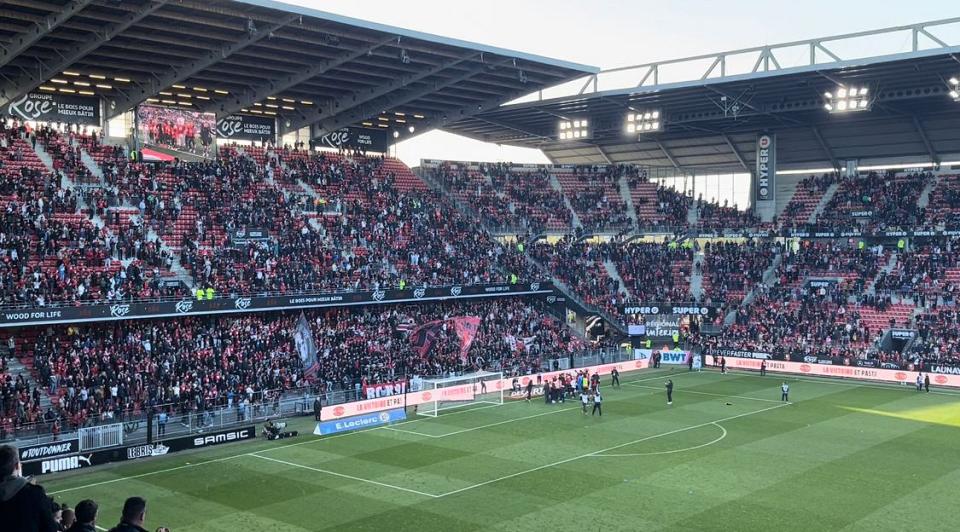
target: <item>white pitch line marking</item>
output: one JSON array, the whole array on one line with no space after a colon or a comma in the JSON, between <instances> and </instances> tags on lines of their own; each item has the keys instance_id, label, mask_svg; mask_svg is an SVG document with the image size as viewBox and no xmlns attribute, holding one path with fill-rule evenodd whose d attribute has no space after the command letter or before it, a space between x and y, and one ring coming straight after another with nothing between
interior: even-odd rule
<instances>
[{"instance_id":1,"label":"white pitch line marking","mask_svg":"<svg viewBox=\"0 0 960 532\"><path fill-rule=\"evenodd\" d=\"M440 496L412 489L350 475L322 469L268 457L260 455L252 452L250 456L286 465L292 467L300 468L329 475L348 479L397 490L411 493L432 498L436 498Z\"/></svg>"},{"instance_id":2,"label":"white pitch line marking","mask_svg":"<svg viewBox=\"0 0 960 532\"><path fill-rule=\"evenodd\" d=\"M564 464L646 441L667 436L674 434L691 430L705 426L761 413L793 404L791 403L784 403L758 410L682 428L646 437L596 451L539 466L493 479L441 494L437 497L445 497L513 478Z\"/></svg>"},{"instance_id":3,"label":"white pitch line marking","mask_svg":"<svg viewBox=\"0 0 960 532\"><path fill-rule=\"evenodd\" d=\"M719 442L727 436L727 431L721 424L714 422L711 424L721 429L722 433L719 437L709 442L695 446L680 449L676 449L664 451L640 453L627 453L605 454L596 454L590 456L599 458L610 457L635 457L672 454L691 451L710 446Z\"/></svg>"},{"instance_id":4,"label":"white pitch line marking","mask_svg":"<svg viewBox=\"0 0 960 532\"><path fill-rule=\"evenodd\" d=\"M686 393L711 396L728 398L732 398L764 402L779 403L782 401L771 399L751 397L747 396L731 395L698 391L685 389L678 393ZM636 384L631 382L626 385L644 389L658 390L661 388Z\"/></svg>"},{"instance_id":5,"label":"white pitch line marking","mask_svg":"<svg viewBox=\"0 0 960 532\"><path fill-rule=\"evenodd\" d=\"M425 419L419 418L396 423L388 427L384 426L351 432L337 434L263 449L257 451L242 453L214 459L190 463L182 465L135 475L126 476L63 489L47 493L52 495L101 486L123 481L136 479L194 467L206 464L215 463L264 452L270 452L287 448L327 441L331 439L353 435L418 422L427 421L434 418ZM660 379L664 374L658 376L624 382L624 384ZM447 415L455 415L472 411L467 410L443 415L441 418ZM517 401L513 404L518 404L522 401Z\"/></svg>"},{"instance_id":6,"label":"white pitch line marking","mask_svg":"<svg viewBox=\"0 0 960 532\"><path fill-rule=\"evenodd\" d=\"M391 426L382 427L388 430L432 438L442 438L488 428L518 421L521 421L554 414L561 412L575 410L581 407L570 407L536 414L502 421L474 427L458 430L440 435L434 435L401 429L397 429Z\"/></svg>"}]
</instances>

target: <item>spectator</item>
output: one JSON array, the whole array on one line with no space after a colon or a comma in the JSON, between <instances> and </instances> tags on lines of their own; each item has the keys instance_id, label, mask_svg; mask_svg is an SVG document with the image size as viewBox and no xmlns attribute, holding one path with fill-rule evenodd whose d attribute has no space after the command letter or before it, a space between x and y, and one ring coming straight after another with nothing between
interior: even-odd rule
<instances>
[{"instance_id":1,"label":"spectator","mask_svg":"<svg viewBox=\"0 0 960 532\"><path fill-rule=\"evenodd\" d=\"M146 509L146 502L143 498L134 496L127 499L124 504L120 523L109 531L112 532L147 532L143 526L145 521Z\"/></svg>"},{"instance_id":2,"label":"spectator","mask_svg":"<svg viewBox=\"0 0 960 532\"><path fill-rule=\"evenodd\" d=\"M96 532L96 521L98 514L98 505L92 500L86 499L79 502L76 506L74 511L76 520L74 524L69 528L67 532Z\"/></svg>"},{"instance_id":3,"label":"spectator","mask_svg":"<svg viewBox=\"0 0 960 532\"><path fill-rule=\"evenodd\" d=\"M20 532L55 532L59 527L53 517L52 503L42 487L31 482L23 476L18 449L11 445L2 445L0 449L0 521L5 529Z\"/></svg>"}]
</instances>

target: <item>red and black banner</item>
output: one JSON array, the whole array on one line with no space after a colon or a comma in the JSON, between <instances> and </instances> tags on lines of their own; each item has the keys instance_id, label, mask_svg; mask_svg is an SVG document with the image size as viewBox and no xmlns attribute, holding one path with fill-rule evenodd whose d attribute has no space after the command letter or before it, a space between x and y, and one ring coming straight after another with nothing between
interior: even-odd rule
<instances>
[{"instance_id":1,"label":"red and black banner","mask_svg":"<svg viewBox=\"0 0 960 532\"><path fill-rule=\"evenodd\" d=\"M440 320L429 322L420 326L413 330L410 336L411 347L422 357L427 357L443 327L444 322Z\"/></svg>"}]
</instances>

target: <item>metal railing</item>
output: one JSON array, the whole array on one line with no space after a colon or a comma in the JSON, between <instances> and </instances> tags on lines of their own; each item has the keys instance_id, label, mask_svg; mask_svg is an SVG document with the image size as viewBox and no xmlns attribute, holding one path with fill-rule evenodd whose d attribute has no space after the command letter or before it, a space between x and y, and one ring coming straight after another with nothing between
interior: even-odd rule
<instances>
[{"instance_id":1,"label":"metal railing","mask_svg":"<svg viewBox=\"0 0 960 532\"><path fill-rule=\"evenodd\" d=\"M544 100L546 91L552 99L622 90L657 91L676 85L709 82L723 82L763 73L788 73L797 71L839 68L849 65L900 59L937 53L955 53L960 51L960 45L948 42L936 34L947 26L960 25L960 17L956 17L912 24L719 52L612 68L569 82L532 93L505 104L505 108L515 105ZM872 39L865 43L857 40Z\"/></svg>"},{"instance_id":2,"label":"metal railing","mask_svg":"<svg viewBox=\"0 0 960 532\"><path fill-rule=\"evenodd\" d=\"M256 402L234 400L229 404L203 410L182 410L170 405L161 405L154 410L152 428L154 438L169 438L238 425L263 422L268 419L312 415L315 398L319 398L324 406L339 404L366 399L360 386L358 384L322 391L317 385L276 392L264 392L261 396L274 398ZM109 443L131 445L146 442L148 438L148 413L143 411L111 415L102 419L90 418L82 428L64 431L55 438L61 441L79 437L91 448L106 447ZM610 347L583 351L565 356L557 356L541 359L541 371L549 371L632 360L633 355L618 348ZM36 423L18 428L11 434L6 437L21 446L54 441L50 423ZM502 367L495 361L488 370L502 371L505 377L530 374L521 367ZM175 412L167 415L166 422L161 424L158 412L171 410Z\"/></svg>"}]
</instances>

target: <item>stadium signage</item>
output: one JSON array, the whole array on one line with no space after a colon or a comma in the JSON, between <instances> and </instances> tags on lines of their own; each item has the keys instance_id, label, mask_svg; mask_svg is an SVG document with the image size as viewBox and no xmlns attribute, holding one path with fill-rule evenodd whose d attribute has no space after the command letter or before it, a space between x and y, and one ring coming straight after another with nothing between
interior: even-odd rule
<instances>
[{"instance_id":1,"label":"stadium signage","mask_svg":"<svg viewBox=\"0 0 960 532\"><path fill-rule=\"evenodd\" d=\"M74 96L59 94L42 93L32 92L10 103L6 109L8 115L25 120L48 122L58 122L82 125L100 126L101 121L100 112L100 99L96 97Z\"/></svg>"},{"instance_id":2,"label":"stadium signage","mask_svg":"<svg viewBox=\"0 0 960 532\"><path fill-rule=\"evenodd\" d=\"M377 412L329 421L317 423L314 433L316 435L327 435L373 427L380 426L406 419L406 414L403 408Z\"/></svg>"},{"instance_id":3,"label":"stadium signage","mask_svg":"<svg viewBox=\"0 0 960 532\"><path fill-rule=\"evenodd\" d=\"M808 279L806 283L807 287L812 289L819 288L826 288L835 286L839 283L837 279Z\"/></svg>"},{"instance_id":4,"label":"stadium signage","mask_svg":"<svg viewBox=\"0 0 960 532\"><path fill-rule=\"evenodd\" d=\"M882 367L878 368L841 365L831 365L773 360L767 362L767 370L773 372L828 377L836 377L859 380L865 380L898 383L912 383L915 377L915 373L893 368L887 369ZM941 386L960 388L960 375L939 373L931 370L931 380ZM761 360L737 358L727 359L727 368L756 370L760 369ZM716 361L713 356L707 355L707 361L708 365L715 365Z\"/></svg>"},{"instance_id":5,"label":"stadium signage","mask_svg":"<svg viewBox=\"0 0 960 532\"><path fill-rule=\"evenodd\" d=\"M688 304L654 303L638 303L640 304L626 306L622 307L623 314L628 315L695 315L709 317L715 317L717 313L717 307L698 305L694 303Z\"/></svg>"},{"instance_id":6,"label":"stadium signage","mask_svg":"<svg viewBox=\"0 0 960 532\"><path fill-rule=\"evenodd\" d=\"M212 434L196 437L193 440L193 447L199 447L208 446L254 438L256 434L255 427L249 427L243 429Z\"/></svg>"},{"instance_id":7,"label":"stadium signage","mask_svg":"<svg viewBox=\"0 0 960 532\"><path fill-rule=\"evenodd\" d=\"M170 449L169 447L161 443L155 444L146 444L127 448L127 460L132 460L146 457L166 455Z\"/></svg>"},{"instance_id":8,"label":"stadium signage","mask_svg":"<svg viewBox=\"0 0 960 532\"><path fill-rule=\"evenodd\" d=\"M891 329L891 338L899 340L908 340L914 337L916 333L916 330L906 329Z\"/></svg>"},{"instance_id":9,"label":"stadium signage","mask_svg":"<svg viewBox=\"0 0 960 532\"><path fill-rule=\"evenodd\" d=\"M509 399L514 400L526 399L527 393L525 387L520 389L513 389L504 397ZM531 388L531 397L540 397L544 395L544 385L536 385Z\"/></svg>"},{"instance_id":10,"label":"stadium signage","mask_svg":"<svg viewBox=\"0 0 960 532\"><path fill-rule=\"evenodd\" d=\"M252 242L261 242L268 241L270 238L269 232L264 229L260 228L254 229L241 229L236 231L231 237L231 242L236 245L241 244L246 244Z\"/></svg>"},{"instance_id":11,"label":"stadium signage","mask_svg":"<svg viewBox=\"0 0 960 532\"><path fill-rule=\"evenodd\" d=\"M686 364L689 356L688 352L681 350L662 350L660 353L660 363L668 365L681 365Z\"/></svg>"},{"instance_id":12,"label":"stadium signage","mask_svg":"<svg viewBox=\"0 0 960 532\"><path fill-rule=\"evenodd\" d=\"M321 135L318 130L319 126L315 126L313 137L318 145L325 147L338 149L345 148L355 148L377 152L386 152L388 146L387 131L353 127L344 128Z\"/></svg>"},{"instance_id":13,"label":"stadium signage","mask_svg":"<svg viewBox=\"0 0 960 532\"><path fill-rule=\"evenodd\" d=\"M331 406L324 406L321 411L321 420L326 421L347 418L376 412L407 407L428 403L439 398L434 396L432 391L420 391L418 392L340 404ZM609 375L615 367L621 374L647 368L650 362L644 358L635 360L584 367L590 374ZM543 382L547 382L563 374L571 374L574 370L568 369L542 373L537 375L527 375L519 378L519 384L524 391L527 384L538 377ZM487 388L507 391L513 388L512 378L499 380L495 379L487 382ZM468 395L448 389L441 397L456 400L468 399ZM470 385L454 387L462 389Z\"/></svg>"},{"instance_id":14,"label":"stadium signage","mask_svg":"<svg viewBox=\"0 0 960 532\"><path fill-rule=\"evenodd\" d=\"M43 444L20 448L19 450L21 462L27 462L40 459L58 457L79 452L79 443L77 439L71 439L69 440L47 444Z\"/></svg>"},{"instance_id":15,"label":"stadium signage","mask_svg":"<svg viewBox=\"0 0 960 532\"><path fill-rule=\"evenodd\" d=\"M960 376L960 366L951 365L943 364L935 364L930 366L929 371L935 373L954 375Z\"/></svg>"},{"instance_id":16,"label":"stadium signage","mask_svg":"<svg viewBox=\"0 0 960 532\"><path fill-rule=\"evenodd\" d=\"M261 116L234 114L218 120L216 125L217 137L233 140L262 141L266 140L274 141L276 137L276 121L272 118Z\"/></svg>"},{"instance_id":17,"label":"stadium signage","mask_svg":"<svg viewBox=\"0 0 960 532\"><path fill-rule=\"evenodd\" d=\"M744 358L763 359L772 359L773 357L772 353L751 351L732 348L719 348L711 351L717 355L720 355L724 357Z\"/></svg>"},{"instance_id":18,"label":"stadium signage","mask_svg":"<svg viewBox=\"0 0 960 532\"><path fill-rule=\"evenodd\" d=\"M92 465L91 460L92 455L77 455L42 461L41 465L40 474L73 470Z\"/></svg>"},{"instance_id":19,"label":"stadium signage","mask_svg":"<svg viewBox=\"0 0 960 532\"><path fill-rule=\"evenodd\" d=\"M771 134L761 134L757 136L756 167L756 199L759 201L769 201L774 199L775 176L777 167L776 154L776 136Z\"/></svg>"},{"instance_id":20,"label":"stadium signage","mask_svg":"<svg viewBox=\"0 0 960 532\"><path fill-rule=\"evenodd\" d=\"M417 301L441 301L451 298L451 286L398 290L400 289L347 292L332 294L319 294L311 296L268 296L198 300L186 299L175 301L140 303L67 306L57 309L37 309L0 311L0 328L64 323L172 317L187 315L201 315L362 305L403 303ZM458 298L465 299L501 296L505 297L544 294L553 294L553 284L548 282L540 282L537 291L531 291L528 284L479 285L461 286Z\"/></svg>"},{"instance_id":21,"label":"stadium signage","mask_svg":"<svg viewBox=\"0 0 960 532\"><path fill-rule=\"evenodd\" d=\"M847 228L835 230L819 230L787 229L780 231L759 231L751 230L737 231L733 230L721 231L691 231L687 234L693 238L775 238L780 237L804 239L822 239L863 238L884 239L910 237L915 238L932 238L960 236L960 229L955 228L940 230L921 229L917 230L896 230L869 232L865 232L858 229Z\"/></svg>"}]
</instances>

